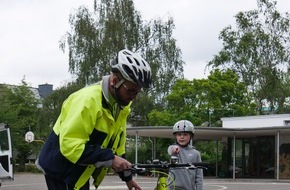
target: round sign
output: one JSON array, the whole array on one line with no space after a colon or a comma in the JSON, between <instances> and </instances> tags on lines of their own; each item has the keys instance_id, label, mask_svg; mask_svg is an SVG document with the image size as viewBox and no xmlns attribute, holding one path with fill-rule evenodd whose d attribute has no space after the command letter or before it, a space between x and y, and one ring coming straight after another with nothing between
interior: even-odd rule
<instances>
[{"instance_id":1,"label":"round sign","mask_svg":"<svg viewBox=\"0 0 290 190\"><path fill-rule=\"evenodd\" d=\"M34 133L32 131L28 131L25 136L25 141L29 142L33 142L34 140Z\"/></svg>"}]
</instances>

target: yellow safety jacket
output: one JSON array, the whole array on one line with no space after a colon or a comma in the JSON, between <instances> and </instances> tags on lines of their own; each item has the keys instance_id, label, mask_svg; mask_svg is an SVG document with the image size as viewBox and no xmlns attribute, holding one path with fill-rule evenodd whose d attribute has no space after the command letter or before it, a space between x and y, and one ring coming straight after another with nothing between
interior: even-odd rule
<instances>
[{"instance_id":1,"label":"yellow safety jacket","mask_svg":"<svg viewBox=\"0 0 290 190\"><path fill-rule=\"evenodd\" d=\"M112 116L111 112L106 105L107 103L102 93L102 83L86 87L70 95L63 105L58 119L53 129L54 133L45 145L40 156L39 163L47 174L63 178L68 183L73 183L76 190L80 188L93 176L95 181L96 188L100 184L107 172L108 168L96 168L95 165L98 162L110 160L116 155L121 156L125 154L126 130L126 123L127 117L130 111L130 105L122 108L116 120ZM52 169L51 167L57 167Z\"/></svg>"}]
</instances>

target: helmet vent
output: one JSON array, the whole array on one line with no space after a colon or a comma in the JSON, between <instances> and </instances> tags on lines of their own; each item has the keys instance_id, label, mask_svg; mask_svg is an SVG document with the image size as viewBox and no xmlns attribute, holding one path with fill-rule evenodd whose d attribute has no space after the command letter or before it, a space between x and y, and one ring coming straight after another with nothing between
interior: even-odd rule
<instances>
[{"instance_id":1,"label":"helmet vent","mask_svg":"<svg viewBox=\"0 0 290 190\"><path fill-rule=\"evenodd\" d=\"M133 62L128 56L127 59L129 62L130 63L132 64Z\"/></svg>"},{"instance_id":2,"label":"helmet vent","mask_svg":"<svg viewBox=\"0 0 290 190\"><path fill-rule=\"evenodd\" d=\"M146 64L142 59L143 66L146 67L147 65Z\"/></svg>"},{"instance_id":3,"label":"helmet vent","mask_svg":"<svg viewBox=\"0 0 290 190\"><path fill-rule=\"evenodd\" d=\"M133 55L127 51L123 51L123 54L129 55Z\"/></svg>"},{"instance_id":4,"label":"helmet vent","mask_svg":"<svg viewBox=\"0 0 290 190\"><path fill-rule=\"evenodd\" d=\"M138 66L140 66L140 64L138 60L134 58L135 61Z\"/></svg>"}]
</instances>

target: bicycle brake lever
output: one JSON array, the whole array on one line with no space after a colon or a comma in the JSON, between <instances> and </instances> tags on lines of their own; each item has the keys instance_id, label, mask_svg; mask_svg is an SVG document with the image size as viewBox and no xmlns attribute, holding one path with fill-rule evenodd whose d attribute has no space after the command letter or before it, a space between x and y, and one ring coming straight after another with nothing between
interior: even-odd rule
<instances>
[{"instance_id":1,"label":"bicycle brake lever","mask_svg":"<svg viewBox=\"0 0 290 190\"><path fill-rule=\"evenodd\" d=\"M130 170L132 173L137 174L142 174L146 173L146 169L144 168L140 168L136 165L133 165L133 167L129 169L126 170Z\"/></svg>"}]
</instances>

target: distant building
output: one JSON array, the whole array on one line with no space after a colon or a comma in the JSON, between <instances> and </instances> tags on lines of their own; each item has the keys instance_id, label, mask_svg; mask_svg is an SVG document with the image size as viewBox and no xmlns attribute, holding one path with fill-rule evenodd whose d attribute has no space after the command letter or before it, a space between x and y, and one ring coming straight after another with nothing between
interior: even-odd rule
<instances>
[{"instance_id":1,"label":"distant building","mask_svg":"<svg viewBox=\"0 0 290 190\"><path fill-rule=\"evenodd\" d=\"M44 84L38 85L38 91L40 95L40 97L44 98L51 94L53 91L53 85L49 84L45 83L47 84Z\"/></svg>"},{"instance_id":2,"label":"distant building","mask_svg":"<svg viewBox=\"0 0 290 190\"><path fill-rule=\"evenodd\" d=\"M29 88L33 93L35 97L35 98L39 100L44 98L51 94L53 91L53 85L51 84L46 84L48 83L44 84L38 85L38 88L30 87ZM0 84L0 86L6 86L10 88L11 89L15 88L16 86L17 85L4 84Z\"/></svg>"}]
</instances>

